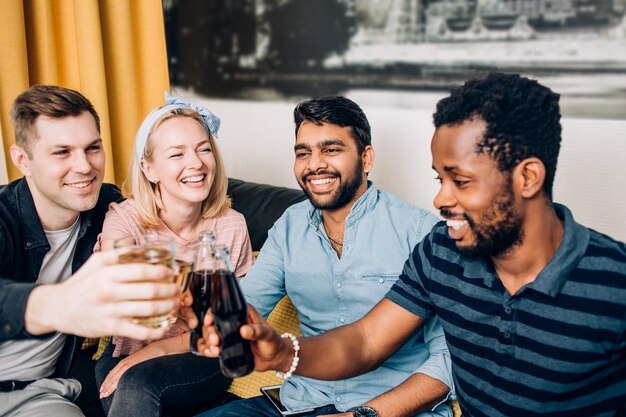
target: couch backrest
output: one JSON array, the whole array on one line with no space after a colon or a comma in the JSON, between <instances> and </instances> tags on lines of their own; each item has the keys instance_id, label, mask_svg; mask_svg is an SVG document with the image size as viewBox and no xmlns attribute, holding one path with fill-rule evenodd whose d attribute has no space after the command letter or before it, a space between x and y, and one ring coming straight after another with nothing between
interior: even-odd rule
<instances>
[{"instance_id":1,"label":"couch backrest","mask_svg":"<svg viewBox=\"0 0 626 417\"><path fill-rule=\"evenodd\" d=\"M253 251L259 251L267 237L267 232L288 207L296 203L306 199L305 194L300 190L263 184L252 183L230 178L229 181L228 192L232 199L233 205L233 209L243 214L246 220Z\"/></svg>"}]
</instances>

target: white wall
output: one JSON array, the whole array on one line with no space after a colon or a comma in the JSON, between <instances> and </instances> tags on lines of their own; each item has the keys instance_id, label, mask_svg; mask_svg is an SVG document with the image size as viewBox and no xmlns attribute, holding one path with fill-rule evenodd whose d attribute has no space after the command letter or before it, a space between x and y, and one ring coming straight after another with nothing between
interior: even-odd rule
<instances>
[{"instance_id":1,"label":"white wall","mask_svg":"<svg viewBox=\"0 0 626 417\"><path fill-rule=\"evenodd\" d=\"M626 242L626 120L597 120L564 118L563 123L563 142L557 170L554 193L555 201L569 205L578 222ZM292 113L295 102L263 102L202 99L188 92L178 92L182 97L186 97L206 106L222 118L219 143L230 176L244 180L298 188L292 170L294 137ZM437 188L434 173L431 169L430 141L433 131L431 115L437 97L431 97L432 102L415 109L369 104L362 104L372 127L373 144L376 152L375 168L370 177L378 186L436 214L432 204ZM4 159L0 159L0 183L5 172ZM359 96L351 98L360 103Z\"/></svg>"},{"instance_id":2,"label":"white wall","mask_svg":"<svg viewBox=\"0 0 626 417\"><path fill-rule=\"evenodd\" d=\"M578 222L626 242L626 169L624 165L626 157L626 120L589 120L564 118L563 123L563 142L557 170L554 193L555 201L569 205ZM292 113L295 102L261 102L202 99L188 92L178 92L183 96L205 105L223 119L218 141L230 176L245 180L297 188L292 170L294 137ZM376 153L375 167L370 177L378 186L436 214L432 204L437 188L434 171L431 170L430 141L433 131L431 115L437 97L431 97L432 105L424 105L417 109L376 105L370 101L366 104L356 96L349 96L362 106L372 126L372 140Z\"/></svg>"}]
</instances>

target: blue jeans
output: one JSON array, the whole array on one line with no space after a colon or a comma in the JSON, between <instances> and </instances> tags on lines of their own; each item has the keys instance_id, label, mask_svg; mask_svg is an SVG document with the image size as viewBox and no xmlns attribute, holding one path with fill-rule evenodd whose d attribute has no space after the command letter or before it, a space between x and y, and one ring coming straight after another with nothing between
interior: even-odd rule
<instances>
[{"instance_id":1,"label":"blue jeans","mask_svg":"<svg viewBox=\"0 0 626 417\"><path fill-rule=\"evenodd\" d=\"M280 417L281 415L267 399L262 396L239 400L227 404L204 412L195 417ZM339 414L340 412L336 409L334 405L327 405L316 408L313 412L298 415L302 417L312 417L327 414Z\"/></svg>"},{"instance_id":2,"label":"blue jeans","mask_svg":"<svg viewBox=\"0 0 626 417\"><path fill-rule=\"evenodd\" d=\"M218 360L197 356L190 353L185 353L156 358L138 364L128 369L120 379L116 390L110 397L101 400L108 417L162 416L165 410L187 414L208 408L216 398L220 397L230 384L230 380L222 375ZM107 375L124 356L116 358L111 357L114 347L111 343L95 366L96 380L99 388Z\"/></svg>"}]
</instances>

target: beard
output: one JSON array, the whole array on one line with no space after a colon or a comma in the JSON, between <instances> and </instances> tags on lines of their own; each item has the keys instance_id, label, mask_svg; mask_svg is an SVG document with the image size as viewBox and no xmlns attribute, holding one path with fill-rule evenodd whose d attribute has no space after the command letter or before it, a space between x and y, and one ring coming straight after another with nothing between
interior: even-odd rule
<instances>
[{"instance_id":1,"label":"beard","mask_svg":"<svg viewBox=\"0 0 626 417\"><path fill-rule=\"evenodd\" d=\"M358 190L363 183L363 162L361 157L359 156L358 162L351 173L344 178L340 173L336 171L323 170L305 175L297 181L313 206L318 209L325 210L334 210L342 207L353 201ZM328 198L321 198L308 190L307 185L307 178L312 175L323 175L323 174L336 176L340 181L340 187Z\"/></svg>"},{"instance_id":2,"label":"beard","mask_svg":"<svg viewBox=\"0 0 626 417\"><path fill-rule=\"evenodd\" d=\"M473 258L490 256L491 257L501 257L523 241L523 233L522 228L523 218L515 208L511 178L509 178L499 194L495 196L491 204L480 216L478 222L465 213L464 217L475 237L474 243L470 246L462 247L456 246L462 255ZM452 217L450 213L446 213L442 210L442 217Z\"/></svg>"}]
</instances>

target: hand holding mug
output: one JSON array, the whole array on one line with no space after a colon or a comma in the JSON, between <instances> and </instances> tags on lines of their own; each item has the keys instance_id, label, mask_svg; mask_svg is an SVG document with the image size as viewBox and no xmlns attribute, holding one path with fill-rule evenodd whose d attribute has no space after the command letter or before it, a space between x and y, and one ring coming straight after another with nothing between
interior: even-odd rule
<instances>
[{"instance_id":1,"label":"hand holding mug","mask_svg":"<svg viewBox=\"0 0 626 417\"><path fill-rule=\"evenodd\" d=\"M140 237L129 237L115 241L114 247L119 250L117 263L122 264L133 264L137 263L141 264L162 265L171 269L173 264L173 243L171 240L161 239L155 235L148 235ZM171 312L167 314L161 314L145 317L131 317L131 322L153 328L161 328L170 326ZM174 278L171 274L165 282L172 283Z\"/></svg>"}]
</instances>

